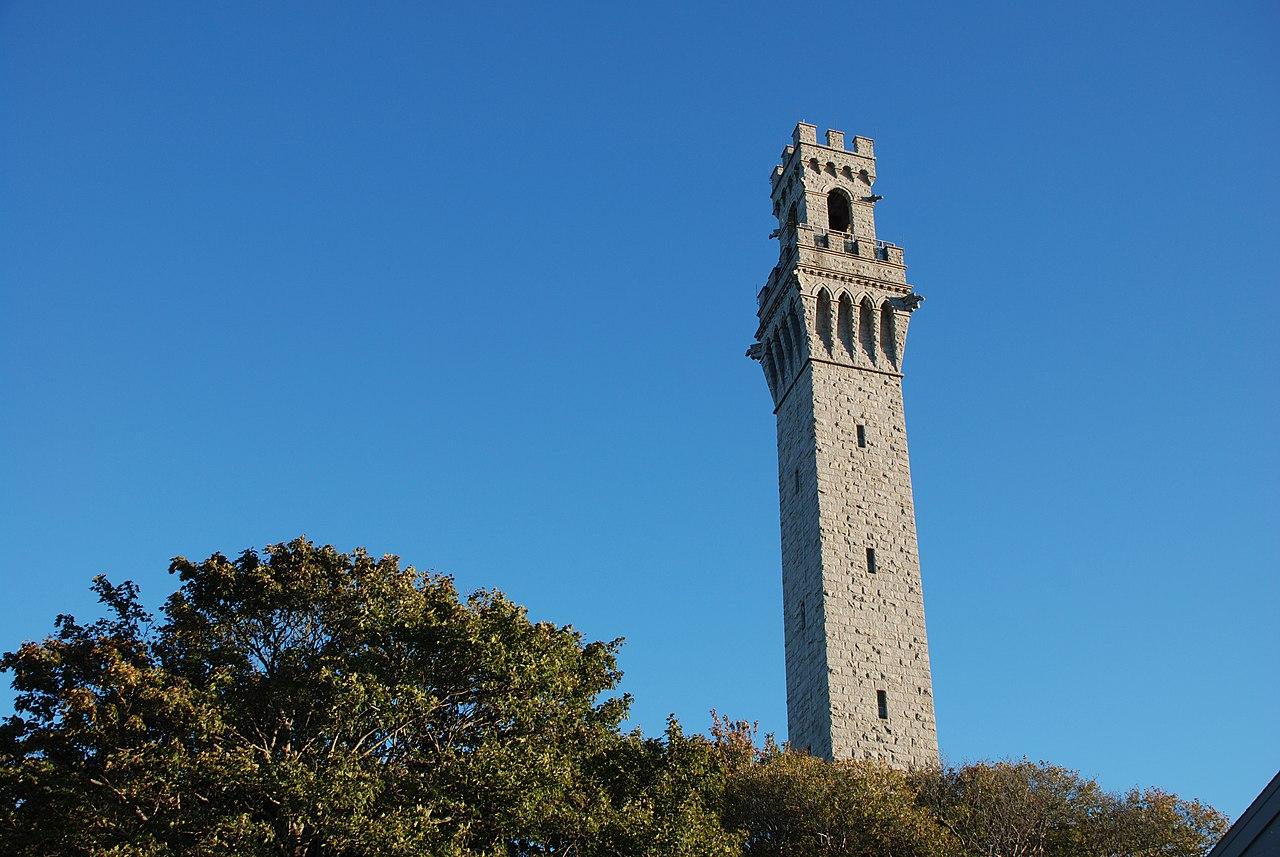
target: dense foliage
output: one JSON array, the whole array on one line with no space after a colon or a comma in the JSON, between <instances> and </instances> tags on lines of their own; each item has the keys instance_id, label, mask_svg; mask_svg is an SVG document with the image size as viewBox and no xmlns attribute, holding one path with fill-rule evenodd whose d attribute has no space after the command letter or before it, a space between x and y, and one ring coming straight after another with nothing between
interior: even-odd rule
<instances>
[{"instance_id":1,"label":"dense foliage","mask_svg":"<svg viewBox=\"0 0 1280 857\"><path fill-rule=\"evenodd\" d=\"M1222 832L1223 820L1214 810L1155 791L1113 797L1068 770L1022 762L904 773L871 763L827 763L756 742L747 726L717 719L710 739L684 735L674 719L661 739L621 731L629 700L616 694L618 641L585 643L573 629L531 622L522 608L493 591L460 598L449 578L400 567L396 558L344 553L300 539L230 559L217 554L199 563L177 558L170 568L182 581L156 621L143 610L136 587L96 578L94 586L109 615L87 626L60 615L54 635L2 656L0 668L13 672L17 712L0 727L0 853L146 855L734 855L1199 855Z\"/></svg>"},{"instance_id":2,"label":"dense foliage","mask_svg":"<svg viewBox=\"0 0 1280 857\"><path fill-rule=\"evenodd\" d=\"M1044 763L1016 762L979 763L957 768L899 771L873 761L829 762L782 750L767 741L762 752L755 750L749 726L717 720L712 732L728 771L721 804L723 825L747 834L745 852L753 857L864 855L868 857L964 857L969 854L996 857L1188 857L1205 854L1226 830L1226 820L1212 808L1153 789L1117 797L1104 792L1097 783L1065 769Z\"/></svg>"}]
</instances>

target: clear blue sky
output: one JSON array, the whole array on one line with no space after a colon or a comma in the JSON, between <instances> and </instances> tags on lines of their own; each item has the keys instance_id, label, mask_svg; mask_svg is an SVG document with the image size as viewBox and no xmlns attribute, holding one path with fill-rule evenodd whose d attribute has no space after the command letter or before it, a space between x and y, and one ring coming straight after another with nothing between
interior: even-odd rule
<instances>
[{"instance_id":1,"label":"clear blue sky","mask_svg":"<svg viewBox=\"0 0 1280 857\"><path fill-rule=\"evenodd\" d=\"M1114 789L1153 783L1238 813L1280 765L1277 379L1280 17L1273 3L1068 4L539 4L19 4L0 5L0 551L0 648L47 633L57 612L95 613L86 585L94 573L138 580L152 605L172 590L167 561L307 536L348 549L359 544L456 577L463 588L500 587L542 619L575 624L592 638L627 637L622 661L637 723L656 733L668 711L700 730L711 707L785 734L774 425L760 368L742 355L754 332L754 296L776 258L766 178L797 119L876 138L880 236L905 245L911 281L928 300L911 325L906 395L941 744L948 761L1030 755L1080 769Z\"/></svg>"}]
</instances>

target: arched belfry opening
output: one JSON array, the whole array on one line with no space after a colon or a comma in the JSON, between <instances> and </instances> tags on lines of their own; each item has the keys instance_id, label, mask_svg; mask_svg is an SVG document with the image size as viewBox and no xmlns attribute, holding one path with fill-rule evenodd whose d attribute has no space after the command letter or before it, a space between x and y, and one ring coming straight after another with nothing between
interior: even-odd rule
<instances>
[{"instance_id":1,"label":"arched belfry opening","mask_svg":"<svg viewBox=\"0 0 1280 857\"><path fill-rule=\"evenodd\" d=\"M848 195L839 189L832 189L827 196L828 225L830 230L849 233L851 224L851 207Z\"/></svg>"}]
</instances>

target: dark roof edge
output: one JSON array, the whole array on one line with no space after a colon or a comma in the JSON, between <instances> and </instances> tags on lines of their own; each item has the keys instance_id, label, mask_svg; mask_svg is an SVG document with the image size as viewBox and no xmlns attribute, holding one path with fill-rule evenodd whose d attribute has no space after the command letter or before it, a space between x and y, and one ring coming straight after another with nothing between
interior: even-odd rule
<instances>
[{"instance_id":1,"label":"dark roof edge","mask_svg":"<svg viewBox=\"0 0 1280 857\"><path fill-rule=\"evenodd\" d=\"M1278 771L1251 804L1232 825L1224 836L1206 857L1235 857L1242 854L1273 820L1280 818L1280 773Z\"/></svg>"}]
</instances>

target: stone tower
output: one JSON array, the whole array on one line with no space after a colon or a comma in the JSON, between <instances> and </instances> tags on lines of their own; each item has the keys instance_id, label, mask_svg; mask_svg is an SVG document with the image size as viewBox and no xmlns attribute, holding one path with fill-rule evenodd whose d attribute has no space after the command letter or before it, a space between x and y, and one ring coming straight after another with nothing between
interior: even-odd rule
<instances>
[{"instance_id":1,"label":"stone tower","mask_svg":"<svg viewBox=\"0 0 1280 857\"><path fill-rule=\"evenodd\" d=\"M789 743L825 759L880 758L899 768L939 762L902 393L902 360L910 316L922 300L907 282L902 248L876 239L874 218L876 166L872 140L855 136L847 149L842 131L827 131L825 145L817 142L815 125L799 123L771 176L773 210L779 222L780 257L758 297L759 328L747 355L761 362L776 409L781 521L785 652Z\"/></svg>"}]
</instances>

